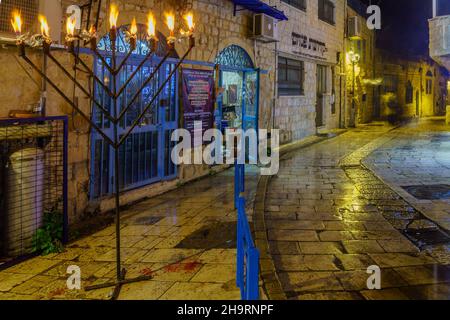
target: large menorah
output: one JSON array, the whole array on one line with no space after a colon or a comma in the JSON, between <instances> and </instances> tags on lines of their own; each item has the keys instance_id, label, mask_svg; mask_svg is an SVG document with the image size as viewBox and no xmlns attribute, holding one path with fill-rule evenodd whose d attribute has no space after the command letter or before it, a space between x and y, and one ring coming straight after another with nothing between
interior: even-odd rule
<instances>
[{"instance_id":1,"label":"large menorah","mask_svg":"<svg viewBox=\"0 0 450 320\"><path fill-rule=\"evenodd\" d=\"M175 21L173 14L166 14L167 24L171 34L167 39L168 51L134 95L128 104L122 108L119 99L126 88L150 58L156 54L158 39L156 38L155 21L153 16L149 13L147 27L147 41L150 50L134 71L125 81L122 86L118 88L118 77L120 72L132 55L137 46L137 25L134 19L129 29L125 32L129 48L122 60L118 64L116 43L118 31L117 27L118 11L116 6L112 5L110 9L109 21L110 25L109 35L111 44L111 64L107 61L97 49L97 36L95 28L75 32L76 22L74 18L68 18L66 28L67 35L66 40L67 50L74 58L74 64L79 65L89 74L92 82L89 86L96 84L109 96L112 102L112 111L108 110L58 61L52 53L52 41L49 35L49 28L45 18L40 15L41 32L35 35L23 34L21 29L22 23L19 13L14 13L12 24L17 38L16 42L20 57L24 60L83 118L98 132L114 151L114 187L113 194L115 202L116 265L116 278L114 282L87 287L85 291L111 287L115 287L111 299L118 298L122 285L151 279L153 276L143 276L131 279L125 279L126 270L121 268L120 205L119 166L119 149L142 121L145 115L153 108L158 97L189 54L195 45L193 15L189 14L185 16L188 31L180 31L181 39L186 39L190 42L188 48L164 81L155 92L150 101L141 111L132 124L124 134L119 136L118 131L120 122L144 89L152 80L166 61L174 52L177 39L174 35ZM113 125L113 136L111 137L87 114L59 88L53 80L27 56L26 46L37 48L42 48L44 55L49 58L76 87L80 89ZM105 80L97 77L94 72L79 56L81 45L87 45L91 52L111 74L112 90L105 84Z\"/></svg>"}]
</instances>

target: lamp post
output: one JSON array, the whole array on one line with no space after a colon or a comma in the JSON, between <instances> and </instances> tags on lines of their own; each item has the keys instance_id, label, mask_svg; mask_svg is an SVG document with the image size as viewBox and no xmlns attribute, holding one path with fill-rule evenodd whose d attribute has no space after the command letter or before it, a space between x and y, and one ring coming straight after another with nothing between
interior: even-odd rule
<instances>
[{"instance_id":1,"label":"lamp post","mask_svg":"<svg viewBox=\"0 0 450 320\"><path fill-rule=\"evenodd\" d=\"M348 54L349 59L351 64L352 64L352 108L351 113L352 111L351 118L352 116L351 121L352 120L350 124L352 127L356 126L355 102L356 90L356 67L358 64L360 60L360 55L354 52L355 51L350 51Z\"/></svg>"},{"instance_id":2,"label":"lamp post","mask_svg":"<svg viewBox=\"0 0 450 320\"><path fill-rule=\"evenodd\" d=\"M136 48L137 42L137 26L135 18L129 29L125 33L130 48L121 62L117 64L117 48L116 43L118 30L117 23L119 12L116 6L110 6L109 22L110 26L109 35L111 42L111 63L108 63L97 49L97 36L95 28L91 27L89 31L83 30L77 34L75 30L76 19L69 17L66 23L66 49L74 58L74 65L80 65L88 73L93 84L98 84L112 101L112 110L110 111L91 93L53 56L48 23L44 16L38 16L41 27L40 33L34 35L22 34L22 20L18 12L13 13L12 25L16 34L16 42L19 56L24 60L75 110L98 132L114 151L114 189L113 193L115 201L116 263L116 278L114 282L85 288L86 291L110 287L115 287L112 299L118 298L122 285L151 279L153 276L143 276L132 279L125 279L126 270L121 268L120 225L119 149L142 121L146 113L154 107L157 98L195 46L193 14L188 14L185 18L189 31L180 30L180 40L188 39L189 44L188 48L164 81L155 92L150 101L139 114L131 126L123 135L119 136L118 131L120 122L147 85L157 74L162 66L174 51L177 38L175 34L175 17L171 14L166 14L170 35L167 40L168 46L168 51L134 95L127 105L122 106L120 97L126 88L150 58L156 54L158 40L156 36L155 21L152 14L148 14L147 29L147 43L150 50L135 70L125 81L121 87L117 86L120 72ZM34 48L42 48L44 55L50 59L66 77L70 79L92 102L113 125L113 136L111 137L91 119L90 115L81 110L43 70L37 66L27 57L26 46ZM75 49L75 41L78 45L84 42L89 46L90 51L103 65L110 72L112 79L112 89L105 83L106 79L99 79L92 70L79 56L79 50Z\"/></svg>"}]
</instances>

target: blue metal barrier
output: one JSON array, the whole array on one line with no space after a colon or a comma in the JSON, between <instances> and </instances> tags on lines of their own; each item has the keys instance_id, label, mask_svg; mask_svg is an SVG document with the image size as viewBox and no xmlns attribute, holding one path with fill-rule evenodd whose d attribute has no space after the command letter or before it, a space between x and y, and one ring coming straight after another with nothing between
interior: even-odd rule
<instances>
[{"instance_id":1,"label":"blue metal barrier","mask_svg":"<svg viewBox=\"0 0 450 320\"><path fill-rule=\"evenodd\" d=\"M243 164L237 164L237 161L235 161L235 165L234 186L234 197L235 209L239 208L238 207L238 203L239 199L241 193L245 191L245 165Z\"/></svg>"},{"instance_id":2,"label":"blue metal barrier","mask_svg":"<svg viewBox=\"0 0 450 320\"><path fill-rule=\"evenodd\" d=\"M259 251L255 246L252 237L251 231L245 210L245 199L240 196L238 203L237 243L237 259L236 282L238 287L240 288L242 300L259 300Z\"/></svg>"}]
</instances>

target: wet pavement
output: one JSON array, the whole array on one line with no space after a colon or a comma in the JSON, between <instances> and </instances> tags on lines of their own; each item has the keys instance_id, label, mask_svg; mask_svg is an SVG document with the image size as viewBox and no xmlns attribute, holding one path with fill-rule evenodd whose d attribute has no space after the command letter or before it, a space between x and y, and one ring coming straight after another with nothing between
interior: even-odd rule
<instances>
[{"instance_id":1,"label":"wet pavement","mask_svg":"<svg viewBox=\"0 0 450 320\"><path fill-rule=\"evenodd\" d=\"M436 185L449 185L450 152L448 127L442 126L442 121L434 119L394 129L381 123L368 125L284 155L279 174L270 180L261 211L267 228L261 237L261 223L256 225L255 239L267 239L270 253L262 256L262 264L273 260L277 278L286 298L294 299L450 299L450 243L448 233L449 201L445 196L445 187L438 190ZM176 190L134 205L124 212L122 224L122 257L128 278L152 275L152 280L124 285L119 299L240 299L240 294L235 284L236 213L233 207L233 169L218 174L186 185ZM112 292L110 288L86 292L83 287L112 281L115 276L115 252L114 227L110 226L92 235L70 244L64 253L34 258L0 272L0 299L108 299ZM258 177L253 167L247 178L247 212L251 221ZM66 269L70 264L81 267L82 290L68 290ZM367 285L367 268L374 265L381 267L381 290L368 290ZM271 297L270 288L265 286L262 298Z\"/></svg>"},{"instance_id":2,"label":"wet pavement","mask_svg":"<svg viewBox=\"0 0 450 320\"><path fill-rule=\"evenodd\" d=\"M122 259L127 272L127 278L152 275L154 279L123 286L119 299L140 299L144 300L161 299L240 299L240 293L235 283L236 247L236 214L234 209L233 196L234 170L230 169L219 174L186 185L176 190L137 204L125 211L121 226L122 238ZM114 227L110 226L99 232L70 244L63 253L34 258L0 272L0 299L109 299L112 293L112 288L91 291L83 291L86 286L105 283L115 280L115 246ZM69 275L65 272L70 264L81 267L82 290L69 290L65 284ZM250 216L257 180L256 171L248 167L246 184L247 188L248 212Z\"/></svg>"},{"instance_id":3,"label":"wet pavement","mask_svg":"<svg viewBox=\"0 0 450 320\"><path fill-rule=\"evenodd\" d=\"M396 140L401 137L413 146L407 150L417 165L408 167L409 178L418 170L418 180L442 183L448 175L448 166L442 167L442 160L449 161L447 144L449 140L444 139L432 146L426 159L438 159L439 164L429 161L422 164L428 168L422 172L419 164L421 158L415 152L416 141L422 134L436 141L434 135L447 135L448 129L443 128L437 120L397 129L379 124L364 126L341 135L333 139L290 153L281 164L279 174L270 180L265 203L265 219L270 251L282 289L288 299L450 299L450 243L447 230L405 199L383 179L387 176L399 184L414 182L409 179L400 181L390 172L405 172L405 158L398 155L396 148L404 142ZM367 286L367 267L375 265L381 268L381 290L369 290ZM372 172L366 164L367 159L381 167L380 171ZM438 171L442 179L433 177ZM396 159L386 164L386 159ZM418 151L423 156L427 151ZM408 130L415 131L413 136ZM390 154L386 156L388 146Z\"/></svg>"}]
</instances>

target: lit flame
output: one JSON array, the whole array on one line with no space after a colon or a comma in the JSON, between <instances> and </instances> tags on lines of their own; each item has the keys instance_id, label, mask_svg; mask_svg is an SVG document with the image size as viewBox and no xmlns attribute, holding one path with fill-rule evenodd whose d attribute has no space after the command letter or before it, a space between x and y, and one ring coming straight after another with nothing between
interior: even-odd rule
<instances>
[{"instance_id":1,"label":"lit flame","mask_svg":"<svg viewBox=\"0 0 450 320\"><path fill-rule=\"evenodd\" d=\"M173 33L173 32L175 28L175 19L174 15L170 13L171 14L166 14L166 23L171 33Z\"/></svg>"},{"instance_id":2,"label":"lit flame","mask_svg":"<svg viewBox=\"0 0 450 320\"><path fill-rule=\"evenodd\" d=\"M14 11L13 14L13 18L11 21L11 23L15 33L20 35L22 27L22 22L20 14L20 12L16 11Z\"/></svg>"},{"instance_id":3,"label":"lit flame","mask_svg":"<svg viewBox=\"0 0 450 320\"><path fill-rule=\"evenodd\" d=\"M90 35L94 35L96 33L96 29L94 25L91 25L90 30L89 28L89 33Z\"/></svg>"},{"instance_id":4,"label":"lit flame","mask_svg":"<svg viewBox=\"0 0 450 320\"><path fill-rule=\"evenodd\" d=\"M41 15L39 15L38 20L39 18L41 34L46 37L49 37L49 28L47 20L45 16Z\"/></svg>"},{"instance_id":5,"label":"lit flame","mask_svg":"<svg viewBox=\"0 0 450 320\"><path fill-rule=\"evenodd\" d=\"M193 32L193 31L195 27L193 16L193 15L194 14L190 13L186 15L185 15L184 19L185 19L189 29L189 31Z\"/></svg>"},{"instance_id":6,"label":"lit flame","mask_svg":"<svg viewBox=\"0 0 450 320\"><path fill-rule=\"evenodd\" d=\"M75 32L76 20L76 18L74 17L68 17L66 24L66 31L68 35L73 36Z\"/></svg>"},{"instance_id":7,"label":"lit flame","mask_svg":"<svg viewBox=\"0 0 450 320\"><path fill-rule=\"evenodd\" d=\"M117 25L118 17L119 13L118 9L116 5L112 4L110 8L110 13L109 20L110 26L111 28L115 28Z\"/></svg>"},{"instance_id":8,"label":"lit flame","mask_svg":"<svg viewBox=\"0 0 450 320\"><path fill-rule=\"evenodd\" d=\"M154 37L156 34L156 29L155 25L156 25L154 17L152 13L149 13L148 18L148 25L147 32L149 37Z\"/></svg>"},{"instance_id":9,"label":"lit flame","mask_svg":"<svg viewBox=\"0 0 450 320\"><path fill-rule=\"evenodd\" d=\"M137 19L133 18L132 23L130 29L130 34L132 35L136 35L137 33L137 25L136 20Z\"/></svg>"}]
</instances>

